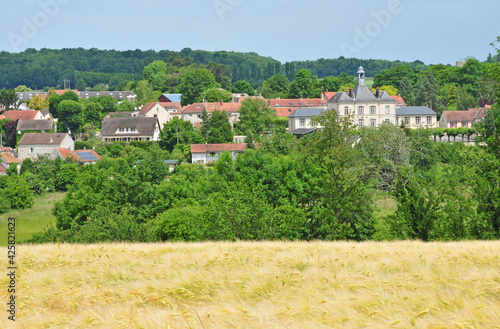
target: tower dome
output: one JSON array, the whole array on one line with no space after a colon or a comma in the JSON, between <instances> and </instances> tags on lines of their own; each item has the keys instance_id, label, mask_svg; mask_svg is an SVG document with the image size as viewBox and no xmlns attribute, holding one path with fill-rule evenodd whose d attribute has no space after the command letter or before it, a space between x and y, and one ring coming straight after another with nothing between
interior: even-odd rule
<instances>
[{"instance_id":1,"label":"tower dome","mask_svg":"<svg viewBox=\"0 0 500 329\"><path fill-rule=\"evenodd\" d=\"M357 72L357 83L360 85L364 85L365 77L365 72L362 66L360 66Z\"/></svg>"}]
</instances>

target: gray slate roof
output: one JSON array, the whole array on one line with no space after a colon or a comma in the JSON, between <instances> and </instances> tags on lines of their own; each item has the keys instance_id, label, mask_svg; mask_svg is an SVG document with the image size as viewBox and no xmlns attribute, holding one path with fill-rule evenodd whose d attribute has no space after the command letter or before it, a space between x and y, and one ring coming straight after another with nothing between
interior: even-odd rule
<instances>
[{"instance_id":1,"label":"gray slate roof","mask_svg":"<svg viewBox=\"0 0 500 329\"><path fill-rule=\"evenodd\" d=\"M327 109L321 108L299 108L292 112L289 116L289 118L298 117L311 117L324 115L322 114L327 111Z\"/></svg>"},{"instance_id":2,"label":"gray slate roof","mask_svg":"<svg viewBox=\"0 0 500 329\"><path fill-rule=\"evenodd\" d=\"M29 130L40 131L45 130L43 131L48 131L52 129L52 121L50 120L24 120L22 119L18 121L17 128L18 131L25 131Z\"/></svg>"},{"instance_id":3,"label":"gray slate roof","mask_svg":"<svg viewBox=\"0 0 500 329\"><path fill-rule=\"evenodd\" d=\"M379 101L367 86L363 84L357 84L353 91L354 95L354 98L356 102L374 102Z\"/></svg>"},{"instance_id":4,"label":"gray slate roof","mask_svg":"<svg viewBox=\"0 0 500 329\"><path fill-rule=\"evenodd\" d=\"M380 94L380 101L383 102L387 102L396 103L396 100L393 98L387 93L383 91L381 91Z\"/></svg>"},{"instance_id":5,"label":"gray slate roof","mask_svg":"<svg viewBox=\"0 0 500 329\"><path fill-rule=\"evenodd\" d=\"M354 100L345 92L338 92L328 101L331 102L354 102Z\"/></svg>"},{"instance_id":6,"label":"gray slate roof","mask_svg":"<svg viewBox=\"0 0 500 329\"><path fill-rule=\"evenodd\" d=\"M397 116L410 115L435 115L437 114L433 110L426 106L408 106L404 107L400 107L396 108L396 114Z\"/></svg>"},{"instance_id":7,"label":"gray slate roof","mask_svg":"<svg viewBox=\"0 0 500 329\"><path fill-rule=\"evenodd\" d=\"M114 118L105 118L102 123L101 136L123 136L124 133L115 134L118 128L126 128L135 127L138 131L137 135L142 135L151 136L154 134L157 122L157 117L128 117L124 118L116 117ZM136 134L134 133L128 133L131 134Z\"/></svg>"},{"instance_id":8,"label":"gray slate roof","mask_svg":"<svg viewBox=\"0 0 500 329\"><path fill-rule=\"evenodd\" d=\"M60 145L62 142L68 135L67 133L25 133L17 145Z\"/></svg>"}]
</instances>

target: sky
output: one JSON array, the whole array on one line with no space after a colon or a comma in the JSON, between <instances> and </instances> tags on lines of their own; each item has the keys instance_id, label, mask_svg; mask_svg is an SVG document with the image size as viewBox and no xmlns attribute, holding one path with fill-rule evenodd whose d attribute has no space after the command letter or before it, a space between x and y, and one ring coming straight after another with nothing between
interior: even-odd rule
<instances>
[{"instance_id":1,"label":"sky","mask_svg":"<svg viewBox=\"0 0 500 329\"><path fill-rule=\"evenodd\" d=\"M179 51L185 47L212 51L219 50L257 53L263 56L269 56L282 62L347 57L409 61L420 60L427 64L454 64L457 60L474 57L482 61L491 53L497 52L490 44L500 36L500 0L383 0L379 1L295 0L133 0L110 1L96 0L1 0L0 11L3 15L0 21L0 51L19 52L29 48L88 48L127 50L131 49Z\"/></svg>"}]
</instances>

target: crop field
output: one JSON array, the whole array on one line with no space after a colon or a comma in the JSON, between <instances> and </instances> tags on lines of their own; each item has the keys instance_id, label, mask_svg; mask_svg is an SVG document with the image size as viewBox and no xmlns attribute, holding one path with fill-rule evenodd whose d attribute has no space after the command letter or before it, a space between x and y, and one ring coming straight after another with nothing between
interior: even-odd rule
<instances>
[{"instance_id":1,"label":"crop field","mask_svg":"<svg viewBox=\"0 0 500 329\"><path fill-rule=\"evenodd\" d=\"M18 245L17 266L17 322L7 321L6 305L8 278L2 274L2 293L0 328L27 328L362 328L500 328L500 242L421 243L404 241L355 243L347 242L235 242L132 244L121 243L88 245L53 244L45 245ZM2 266L6 270L6 248L2 248Z\"/></svg>"}]
</instances>

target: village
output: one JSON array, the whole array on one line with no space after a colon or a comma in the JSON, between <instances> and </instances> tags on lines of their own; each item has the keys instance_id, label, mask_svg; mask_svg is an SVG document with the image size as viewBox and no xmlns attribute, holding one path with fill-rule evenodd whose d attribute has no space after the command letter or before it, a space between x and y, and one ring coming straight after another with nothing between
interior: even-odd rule
<instances>
[{"instance_id":1,"label":"village","mask_svg":"<svg viewBox=\"0 0 500 329\"><path fill-rule=\"evenodd\" d=\"M288 118L288 132L300 138L322 128L313 119L329 110L336 111L339 118L349 117L358 128L366 127L378 127L383 123L390 123L397 126L402 125L413 129L428 128L448 128L471 127L482 119L490 105L483 108L471 108L467 111L444 111L439 121L436 112L426 106L407 106L401 95L391 96L377 87L374 93L365 84L365 71L359 66L356 87L338 92L321 92L321 98L303 99L265 99L261 96L250 96L240 93L234 94L231 102L203 102L181 106L181 94L164 94L155 102L148 103L132 111L114 112L108 113L103 120L101 129L95 136L106 143L121 142L146 141L158 142L164 125L175 118L189 122L198 130L203 124L202 115L204 111L210 116L213 111L224 111L227 115L232 128L239 119L239 110L243 101L250 98L263 99L279 118ZM31 110L24 101L28 101L34 97L46 98L47 92L18 92L18 97L20 101L17 109L9 109L0 116L0 120L5 119L16 122L16 133L22 136L15 148L1 146L0 174L6 174L6 170L11 166L16 166L19 172L22 161L28 158L35 159L39 156L64 159L68 158L82 164L94 163L102 157L93 149L75 150L75 142L70 131L58 131L57 120L53 117L48 108L42 111ZM234 135L233 143L201 144L191 144L191 163L208 164L217 161L223 151L229 151L234 158L246 150L245 136ZM126 100L133 102L135 96L133 92L80 92L76 90L53 90L56 94L61 95L66 92L74 92L81 98L87 99L102 96L111 96L119 101Z\"/></svg>"}]
</instances>

